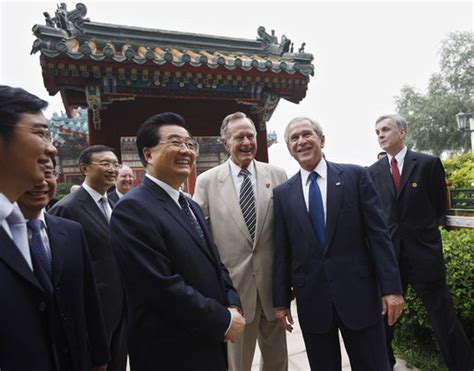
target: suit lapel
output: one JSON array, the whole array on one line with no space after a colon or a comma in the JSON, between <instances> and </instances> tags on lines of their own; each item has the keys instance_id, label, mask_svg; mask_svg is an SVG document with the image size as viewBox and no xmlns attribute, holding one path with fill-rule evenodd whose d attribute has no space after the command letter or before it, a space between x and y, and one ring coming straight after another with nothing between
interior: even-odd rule
<instances>
[{"instance_id":1,"label":"suit lapel","mask_svg":"<svg viewBox=\"0 0 474 371\"><path fill-rule=\"evenodd\" d=\"M326 219L326 245L324 251L327 252L329 246L335 230L337 218L341 205L342 196L344 184L342 175L343 171L330 162L327 162L327 186Z\"/></svg>"},{"instance_id":2,"label":"suit lapel","mask_svg":"<svg viewBox=\"0 0 474 371\"><path fill-rule=\"evenodd\" d=\"M256 191L257 195L256 200L256 219L256 230L254 248L256 245L259 237L261 233L266 220L267 216L272 195L272 189L271 180L268 174L259 162L255 161L256 173Z\"/></svg>"},{"instance_id":3,"label":"suit lapel","mask_svg":"<svg viewBox=\"0 0 474 371\"><path fill-rule=\"evenodd\" d=\"M403 166L399 189L398 191L397 198L398 198L407 183L408 180L412 172L413 172L416 167L416 156L414 156L412 151L408 150L407 151L404 161Z\"/></svg>"},{"instance_id":4,"label":"suit lapel","mask_svg":"<svg viewBox=\"0 0 474 371\"><path fill-rule=\"evenodd\" d=\"M239 201L235 188L231 174L229 159L221 169L218 178L220 183L219 190L219 194L221 198L221 204L225 206L234 221L235 225L240 229L242 233L253 246L252 239L244 220ZM258 210L257 212L257 228L258 226Z\"/></svg>"},{"instance_id":5,"label":"suit lapel","mask_svg":"<svg viewBox=\"0 0 474 371\"><path fill-rule=\"evenodd\" d=\"M380 175L380 179L383 181L385 188L389 190L393 197L395 197L396 193L395 192L395 188L393 180L391 173L388 157L386 157L378 163L378 171Z\"/></svg>"},{"instance_id":6,"label":"suit lapel","mask_svg":"<svg viewBox=\"0 0 474 371\"><path fill-rule=\"evenodd\" d=\"M80 197L77 199L81 202L81 207L85 213L87 213L92 219L96 221L97 225L103 229L107 233L109 232L109 228L108 223L104 215L97 204L85 189L82 188L75 192L81 191Z\"/></svg>"},{"instance_id":7,"label":"suit lapel","mask_svg":"<svg viewBox=\"0 0 474 371\"><path fill-rule=\"evenodd\" d=\"M63 257L64 255L62 250L66 249L68 245L66 232L59 226L57 220L49 215L45 213L45 218L47 226L48 235L50 246L52 258L53 274L53 282L54 284L58 283L60 279L62 274L63 264Z\"/></svg>"},{"instance_id":8,"label":"suit lapel","mask_svg":"<svg viewBox=\"0 0 474 371\"><path fill-rule=\"evenodd\" d=\"M23 257L15 244L8 235L4 229L0 226L0 257L10 268L16 272L22 277L38 288L44 291L42 287L34 273L31 269L28 264Z\"/></svg>"}]
</instances>

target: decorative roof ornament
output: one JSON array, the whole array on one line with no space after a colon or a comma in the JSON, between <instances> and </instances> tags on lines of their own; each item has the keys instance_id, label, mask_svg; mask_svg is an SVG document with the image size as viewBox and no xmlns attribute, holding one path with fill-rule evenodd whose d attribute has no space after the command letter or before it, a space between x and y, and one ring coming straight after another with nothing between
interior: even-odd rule
<instances>
[{"instance_id":1,"label":"decorative roof ornament","mask_svg":"<svg viewBox=\"0 0 474 371\"><path fill-rule=\"evenodd\" d=\"M55 17L52 18L48 12L44 12L45 20L47 26L51 27L55 27L59 29L65 30L69 36L73 36L79 34L83 32L83 26L84 22L90 22L89 18L83 18L87 13L87 7L82 3L77 3L74 10L68 12L66 3L62 3L56 7Z\"/></svg>"},{"instance_id":2,"label":"decorative roof ornament","mask_svg":"<svg viewBox=\"0 0 474 371\"><path fill-rule=\"evenodd\" d=\"M279 56L290 51L291 40L286 37L286 35L282 34L280 43L279 44L278 39L275 35L275 31L271 29L271 35L267 33L265 27L261 26L257 29L258 36L256 40L262 42L264 49L267 50L271 54Z\"/></svg>"}]
</instances>

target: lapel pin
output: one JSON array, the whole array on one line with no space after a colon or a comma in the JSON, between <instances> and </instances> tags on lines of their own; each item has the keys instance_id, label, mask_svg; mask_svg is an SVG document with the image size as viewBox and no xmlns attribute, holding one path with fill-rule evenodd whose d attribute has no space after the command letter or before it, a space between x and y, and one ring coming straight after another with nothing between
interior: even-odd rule
<instances>
[{"instance_id":1,"label":"lapel pin","mask_svg":"<svg viewBox=\"0 0 474 371\"><path fill-rule=\"evenodd\" d=\"M266 183L266 188L270 188L270 183Z\"/></svg>"},{"instance_id":2,"label":"lapel pin","mask_svg":"<svg viewBox=\"0 0 474 371\"><path fill-rule=\"evenodd\" d=\"M336 186L340 186L341 184L341 182L336 182Z\"/></svg>"},{"instance_id":3,"label":"lapel pin","mask_svg":"<svg viewBox=\"0 0 474 371\"><path fill-rule=\"evenodd\" d=\"M417 182L415 180L412 184L413 189L414 188L417 188L418 186Z\"/></svg>"}]
</instances>

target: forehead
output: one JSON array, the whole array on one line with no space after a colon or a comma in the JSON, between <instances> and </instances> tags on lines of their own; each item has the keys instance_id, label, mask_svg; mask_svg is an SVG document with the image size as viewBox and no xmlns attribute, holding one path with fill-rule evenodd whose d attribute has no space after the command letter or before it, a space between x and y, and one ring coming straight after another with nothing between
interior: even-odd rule
<instances>
[{"instance_id":1,"label":"forehead","mask_svg":"<svg viewBox=\"0 0 474 371\"><path fill-rule=\"evenodd\" d=\"M302 132L312 131L310 132L315 132L315 131L311 124L308 120L302 120L304 121L299 121L292 124L291 125L288 130L288 134L291 138L291 136Z\"/></svg>"},{"instance_id":2,"label":"forehead","mask_svg":"<svg viewBox=\"0 0 474 371\"><path fill-rule=\"evenodd\" d=\"M42 111L39 112L35 113L23 113L19 115L19 118L17 122L20 125L25 126L29 126L33 127L38 126L47 126L47 121Z\"/></svg>"},{"instance_id":3,"label":"forehead","mask_svg":"<svg viewBox=\"0 0 474 371\"><path fill-rule=\"evenodd\" d=\"M173 136L189 137L189 133L184 127L177 125L168 125L164 124L166 125L160 127L159 130L159 135L161 139L166 139Z\"/></svg>"},{"instance_id":4,"label":"forehead","mask_svg":"<svg viewBox=\"0 0 474 371\"><path fill-rule=\"evenodd\" d=\"M376 124L376 129L378 130L384 128L389 128L389 127L393 128L397 128L396 124L389 118L387 118L381 121Z\"/></svg>"},{"instance_id":5,"label":"forehead","mask_svg":"<svg viewBox=\"0 0 474 371\"><path fill-rule=\"evenodd\" d=\"M117 161L117 157L116 156L113 152L109 151L103 151L105 152L100 152L94 153L91 155L91 159L94 161Z\"/></svg>"},{"instance_id":6,"label":"forehead","mask_svg":"<svg viewBox=\"0 0 474 371\"><path fill-rule=\"evenodd\" d=\"M241 118L229 122L228 129L231 134L234 134L238 132L248 131L255 132L255 128L247 118Z\"/></svg>"},{"instance_id":7,"label":"forehead","mask_svg":"<svg viewBox=\"0 0 474 371\"><path fill-rule=\"evenodd\" d=\"M128 168L122 168L119 172L120 175L133 175L133 173L132 169L127 167Z\"/></svg>"}]
</instances>

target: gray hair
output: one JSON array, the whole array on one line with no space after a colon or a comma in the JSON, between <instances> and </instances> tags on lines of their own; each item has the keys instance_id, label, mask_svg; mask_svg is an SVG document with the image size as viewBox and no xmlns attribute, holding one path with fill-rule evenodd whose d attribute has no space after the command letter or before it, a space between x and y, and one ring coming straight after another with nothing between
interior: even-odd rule
<instances>
[{"instance_id":1,"label":"gray hair","mask_svg":"<svg viewBox=\"0 0 474 371\"><path fill-rule=\"evenodd\" d=\"M306 117L294 117L288 124L285 129L284 136L285 141L288 146L289 142L289 129L292 124L303 121L307 121L310 122L311 126L316 133L321 139L323 135L323 131L321 125L316 121L310 118Z\"/></svg>"},{"instance_id":2,"label":"gray hair","mask_svg":"<svg viewBox=\"0 0 474 371\"><path fill-rule=\"evenodd\" d=\"M240 119L247 119L252 125L256 133L256 128L254 123L253 122L245 113L241 112L236 112L231 114L230 114L225 117L220 128L220 131L221 139L229 139L228 136L228 127L230 122Z\"/></svg>"},{"instance_id":3,"label":"gray hair","mask_svg":"<svg viewBox=\"0 0 474 371\"><path fill-rule=\"evenodd\" d=\"M391 119L389 120L396 125L398 129L402 129L403 128L406 133L407 129L407 123L405 119L401 116L396 114L391 114L389 115L384 115L379 117L376 121L376 125L380 122L387 119Z\"/></svg>"}]
</instances>

